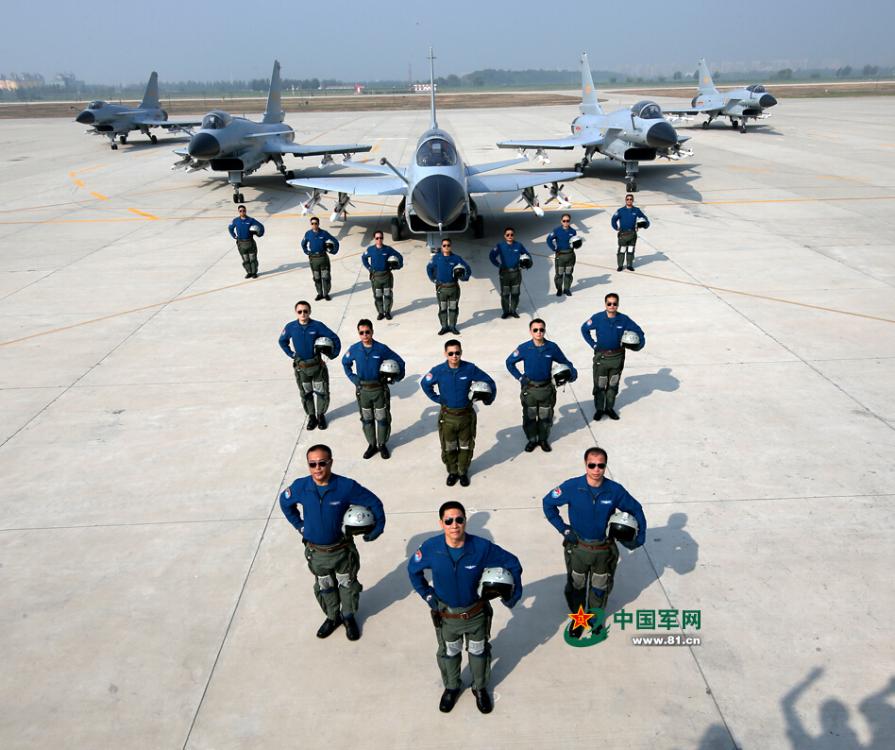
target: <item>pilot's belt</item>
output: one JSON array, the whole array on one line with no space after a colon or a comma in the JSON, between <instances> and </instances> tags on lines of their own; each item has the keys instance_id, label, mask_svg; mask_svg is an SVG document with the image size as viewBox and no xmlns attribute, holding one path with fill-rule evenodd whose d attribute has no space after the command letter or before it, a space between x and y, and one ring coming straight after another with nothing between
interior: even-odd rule
<instances>
[{"instance_id":1,"label":"pilot's belt","mask_svg":"<svg viewBox=\"0 0 895 750\"><path fill-rule=\"evenodd\" d=\"M360 384L361 387L367 389L379 389L383 387L383 383L377 380L375 381L361 381Z\"/></svg>"},{"instance_id":2,"label":"pilot's belt","mask_svg":"<svg viewBox=\"0 0 895 750\"><path fill-rule=\"evenodd\" d=\"M449 282L436 282L436 288L449 287L455 287L459 285L459 282L455 281Z\"/></svg>"},{"instance_id":3,"label":"pilot's belt","mask_svg":"<svg viewBox=\"0 0 895 750\"><path fill-rule=\"evenodd\" d=\"M440 613L443 618L450 619L456 619L467 620L481 612L485 605L485 600L480 600L463 612L453 613L449 611L441 611Z\"/></svg>"},{"instance_id":4,"label":"pilot's belt","mask_svg":"<svg viewBox=\"0 0 895 750\"><path fill-rule=\"evenodd\" d=\"M466 415L472 410L472 406L463 407L458 409L452 408L442 405L441 410L442 413L446 413L452 415Z\"/></svg>"},{"instance_id":5,"label":"pilot's belt","mask_svg":"<svg viewBox=\"0 0 895 750\"><path fill-rule=\"evenodd\" d=\"M299 368L304 369L316 366L321 364L321 359L318 355L312 358L307 360L294 359L295 362Z\"/></svg>"},{"instance_id":6,"label":"pilot's belt","mask_svg":"<svg viewBox=\"0 0 895 750\"><path fill-rule=\"evenodd\" d=\"M577 545L586 549L594 551L602 551L610 548L611 542L607 541L601 542L587 542L579 538Z\"/></svg>"},{"instance_id":7,"label":"pilot's belt","mask_svg":"<svg viewBox=\"0 0 895 750\"><path fill-rule=\"evenodd\" d=\"M317 551L324 552L334 552L349 546L350 541L344 538L343 540L330 545L319 545L306 541L305 544L309 547Z\"/></svg>"},{"instance_id":8,"label":"pilot's belt","mask_svg":"<svg viewBox=\"0 0 895 750\"><path fill-rule=\"evenodd\" d=\"M595 350L595 352L601 355L612 355L624 352L624 348L619 348L617 349Z\"/></svg>"},{"instance_id":9,"label":"pilot's belt","mask_svg":"<svg viewBox=\"0 0 895 750\"><path fill-rule=\"evenodd\" d=\"M548 385L552 382L549 379L544 381L537 381L529 380L529 381L526 387L543 387Z\"/></svg>"}]
</instances>

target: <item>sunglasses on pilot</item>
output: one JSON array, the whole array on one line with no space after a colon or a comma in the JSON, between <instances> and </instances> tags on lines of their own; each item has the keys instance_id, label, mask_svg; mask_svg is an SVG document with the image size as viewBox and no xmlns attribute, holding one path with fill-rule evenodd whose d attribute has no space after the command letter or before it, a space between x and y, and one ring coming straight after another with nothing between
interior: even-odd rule
<instances>
[{"instance_id":1,"label":"sunglasses on pilot","mask_svg":"<svg viewBox=\"0 0 895 750\"><path fill-rule=\"evenodd\" d=\"M326 460L312 461L308 461L308 466L313 469L316 468L325 468L330 463L331 459L324 459Z\"/></svg>"},{"instance_id":2,"label":"sunglasses on pilot","mask_svg":"<svg viewBox=\"0 0 895 750\"><path fill-rule=\"evenodd\" d=\"M449 526L453 525L455 522L459 525L463 525L465 522L465 518L462 516L455 517L448 517L443 519L444 525Z\"/></svg>"},{"instance_id":3,"label":"sunglasses on pilot","mask_svg":"<svg viewBox=\"0 0 895 750\"><path fill-rule=\"evenodd\" d=\"M587 462L587 468L592 469L598 468L602 469L606 469L606 463L600 462Z\"/></svg>"}]
</instances>

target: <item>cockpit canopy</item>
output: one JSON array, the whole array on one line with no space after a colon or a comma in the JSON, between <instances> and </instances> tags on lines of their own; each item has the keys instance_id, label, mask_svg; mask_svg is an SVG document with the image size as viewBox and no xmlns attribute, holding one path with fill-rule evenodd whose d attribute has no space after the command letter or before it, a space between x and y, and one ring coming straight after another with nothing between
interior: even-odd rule
<instances>
[{"instance_id":1,"label":"cockpit canopy","mask_svg":"<svg viewBox=\"0 0 895 750\"><path fill-rule=\"evenodd\" d=\"M231 122L231 116L221 111L214 111L204 115L201 125L201 129L212 130L222 129Z\"/></svg>"},{"instance_id":2,"label":"cockpit canopy","mask_svg":"<svg viewBox=\"0 0 895 750\"><path fill-rule=\"evenodd\" d=\"M747 87L747 90L754 93L765 93L766 91L765 87L760 84L754 84Z\"/></svg>"},{"instance_id":3,"label":"cockpit canopy","mask_svg":"<svg viewBox=\"0 0 895 750\"><path fill-rule=\"evenodd\" d=\"M642 119L658 119L662 118L662 112L660 106L655 102L648 100L641 100L633 105L631 108L634 115Z\"/></svg>"},{"instance_id":4,"label":"cockpit canopy","mask_svg":"<svg viewBox=\"0 0 895 750\"><path fill-rule=\"evenodd\" d=\"M416 160L418 166L427 167L439 167L452 166L457 164L458 157L455 149L449 141L441 138L432 138L421 144L417 151Z\"/></svg>"},{"instance_id":5,"label":"cockpit canopy","mask_svg":"<svg viewBox=\"0 0 895 750\"><path fill-rule=\"evenodd\" d=\"M106 102L102 100L92 100L87 106L87 110L95 110L100 109L106 106Z\"/></svg>"}]
</instances>

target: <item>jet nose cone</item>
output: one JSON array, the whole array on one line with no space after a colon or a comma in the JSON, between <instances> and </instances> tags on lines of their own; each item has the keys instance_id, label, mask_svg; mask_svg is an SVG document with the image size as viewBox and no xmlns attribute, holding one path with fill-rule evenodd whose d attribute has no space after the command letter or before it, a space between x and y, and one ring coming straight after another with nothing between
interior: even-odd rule
<instances>
[{"instance_id":1,"label":"jet nose cone","mask_svg":"<svg viewBox=\"0 0 895 750\"><path fill-rule=\"evenodd\" d=\"M654 123L647 132L646 138L648 145L654 148L667 148L676 144L678 140L675 129L667 122L662 122Z\"/></svg>"},{"instance_id":2,"label":"jet nose cone","mask_svg":"<svg viewBox=\"0 0 895 750\"><path fill-rule=\"evenodd\" d=\"M192 136L188 148L190 156L203 159L209 159L217 156L220 151L220 145L217 139L212 135L208 133L199 133Z\"/></svg>"},{"instance_id":3,"label":"jet nose cone","mask_svg":"<svg viewBox=\"0 0 895 750\"><path fill-rule=\"evenodd\" d=\"M92 124L95 122L95 118L94 114L86 110L79 113L75 119L77 123L84 124Z\"/></svg>"},{"instance_id":4,"label":"jet nose cone","mask_svg":"<svg viewBox=\"0 0 895 750\"><path fill-rule=\"evenodd\" d=\"M455 179L446 175L432 175L423 179L415 185L411 197L411 203L416 213L421 220L434 227L440 225L447 227L459 217L466 203L466 195L462 185Z\"/></svg>"},{"instance_id":5,"label":"jet nose cone","mask_svg":"<svg viewBox=\"0 0 895 750\"><path fill-rule=\"evenodd\" d=\"M770 94L765 94L760 97L759 103L762 108L768 108L772 107L777 104L776 98Z\"/></svg>"}]
</instances>

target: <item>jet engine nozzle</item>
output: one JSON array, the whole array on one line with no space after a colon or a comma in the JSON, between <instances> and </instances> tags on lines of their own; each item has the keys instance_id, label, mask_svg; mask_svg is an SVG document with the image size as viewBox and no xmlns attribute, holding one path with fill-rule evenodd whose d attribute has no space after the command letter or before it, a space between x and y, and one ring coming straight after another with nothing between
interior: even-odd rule
<instances>
[{"instance_id":1,"label":"jet engine nozzle","mask_svg":"<svg viewBox=\"0 0 895 750\"><path fill-rule=\"evenodd\" d=\"M467 196L463 186L458 180L446 175L438 174L425 177L414 185L411 196L411 204L420 220L433 227L440 226L450 226L462 213L466 205Z\"/></svg>"},{"instance_id":2,"label":"jet engine nozzle","mask_svg":"<svg viewBox=\"0 0 895 750\"><path fill-rule=\"evenodd\" d=\"M210 159L216 157L220 152L220 144L216 137L208 133L198 133L192 136L188 148L189 154L193 157L203 159Z\"/></svg>"},{"instance_id":3,"label":"jet engine nozzle","mask_svg":"<svg viewBox=\"0 0 895 750\"><path fill-rule=\"evenodd\" d=\"M677 134L674 128L668 122L662 121L654 124L650 126L646 134L646 141L649 146L655 148L668 148L677 144L678 140Z\"/></svg>"}]
</instances>

